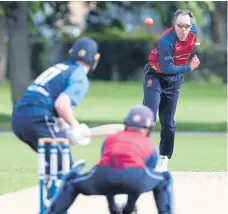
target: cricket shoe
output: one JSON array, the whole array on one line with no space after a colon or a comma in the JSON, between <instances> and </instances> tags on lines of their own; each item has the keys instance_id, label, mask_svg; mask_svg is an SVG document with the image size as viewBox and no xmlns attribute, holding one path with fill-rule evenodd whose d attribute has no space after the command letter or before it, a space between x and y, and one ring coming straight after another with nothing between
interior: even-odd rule
<instances>
[{"instance_id":1,"label":"cricket shoe","mask_svg":"<svg viewBox=\"0 0 228 214\"><path fill-rule=\"evenodd\" d=\"M161 154L156 168L157 171L162 172L168 171L168 157L167 156L163 156Z\"/></svg>"},{"instance_id":2,"label":"cricket shoe","mask_svg":"<svg viewBox=\"0 0 228 214\"><path fill-rule=\"evenodd\" d=\"M84 168L85 168L86 164L86 160L80 159L82 160L78 160L77 162L73 164L71 169L73 169L77 174L81 175Z\"/></svg>"}]
</instances>

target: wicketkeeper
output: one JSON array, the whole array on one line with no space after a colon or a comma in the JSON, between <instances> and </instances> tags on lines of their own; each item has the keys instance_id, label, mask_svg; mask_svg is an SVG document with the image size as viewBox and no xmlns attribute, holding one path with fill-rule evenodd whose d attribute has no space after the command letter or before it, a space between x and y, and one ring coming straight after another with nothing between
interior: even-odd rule
<instances>
[{"instance_id":1,"label":"wicketkeeper","mask_svg":"<svg viewBox=\"0 0 228 214\"><path fill-rule=\"evenodd\" d=\"M159 214L174 214L173 203L172 176L169 172L156 172L155 169L158 157L157 151L150 139L150 134L152 130L154 118L153 119L153 114L148 107L141 105L132 108L123 122L126 126L125 130L108 136L105 140L102 147L102 153L100 161L88 172L84 174L80 174L77 167L71 169L71 171L64 177L64 182L55 196L49 208L47 209L46 214L61 214L68 210L68 209L80 193L86 195L106 195L109 206L110 214L125 214L136 213L135 205L137 200L142 193L149 192L153 193L156 202L157 208ZM121 209L115 202L113 197L117 194L128 194L128 199L127 204Z\"/></svg>"}]
</instances>

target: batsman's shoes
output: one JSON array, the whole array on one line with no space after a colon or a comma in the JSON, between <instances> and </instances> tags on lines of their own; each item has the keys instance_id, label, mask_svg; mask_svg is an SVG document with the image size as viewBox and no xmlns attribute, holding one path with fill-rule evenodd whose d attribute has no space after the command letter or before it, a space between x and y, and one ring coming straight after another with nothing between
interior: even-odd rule
<instances>
[{"instance_id":1,"label":"batsman's shoes","mask_svg":"<svg viewBox=\"0 0 228 214\"><path fill-rule=\"evenodd\" d=\"M77 174L81 175L82 173L82 171L86 165L86 160L80 159L82 160L79 160L75 163L72 165L72 169L75 171L76 171Z\"/></svg>"},{"instance_id":2,"label":"batsman's shoes","mask_svg":"<svg viewBox=\"0 0 228 214\"><path fill-rule=\"evenodd\" d=\"M161 154L156 168L157 171L162 172L168 171L168 157L167 156L163 156Z\"/></svg>"}]
</instances>

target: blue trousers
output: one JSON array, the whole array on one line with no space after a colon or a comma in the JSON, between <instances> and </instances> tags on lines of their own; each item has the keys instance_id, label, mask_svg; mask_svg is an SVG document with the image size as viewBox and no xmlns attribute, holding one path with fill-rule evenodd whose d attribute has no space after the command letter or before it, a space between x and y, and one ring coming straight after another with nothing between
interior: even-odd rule
<instances>
[{"instance_id":1,"label":"blue trousers","mask_svg":"<svg viewBox=\"0 0 228 214\"><path fill-rule=\"evenodd\" d=\"M181 85L183 82L183 74L175 75L167 75L152 73L145 73L143 84L144 95L143 104L149 107L153 111L155 120L158 112L159 114L159 118L161 126L161 130L160 134L161 138L159 147L160 155L168 156L168 159L172 157L174 146L174 141L176 129L176 124L174 118L176 110Z\"/></svg>"},{"instance_id":2,"label":"blue trousers","mask_svg":"<svg viewBox=\"0 0 228 214\"><path fill-rule=\"evenodd\" d=\"M64 133L60 131L57 127L57 118L45 109L33 106L22 106L24 107L15 108L12 115L11 124L13 130L15 134L20 140L26 144L36 152L38 148L38 139L44 137L52 138L59 137L66 137ZM58 171L62 171L62 146L58 144ZM50 145L49 143L45 145L45 150L46 162L50 164ZM48 164L46 168L46 174L50 174L50 165ZM72 167L73 161L70 153L70 163Z\"/></svg>"},{"instance_id":3,"label":"blue trousers","mask_svg":"<svg viewBox=\"0 0 228 214\"><path fill-rule=\"evenodd\" d=\"M108 200L110 213L115 213L116 206L112 197L117 194L127 194L129 199L124 209L125 214L131 213L140 194L151 191L154 195L154 196L159 214L173 214L173 201L172 178L171 174L168 172L155 172L146 167L142 168L113 169L106 166L92 168L94 169L82 175L78 175L74 168L68 173L64 179L64 182L57 193L54 197L50 206L47 210L45 214L60 214L66 212L80 193L86 195L106 195Z\"/></svg>"}]
</instances>

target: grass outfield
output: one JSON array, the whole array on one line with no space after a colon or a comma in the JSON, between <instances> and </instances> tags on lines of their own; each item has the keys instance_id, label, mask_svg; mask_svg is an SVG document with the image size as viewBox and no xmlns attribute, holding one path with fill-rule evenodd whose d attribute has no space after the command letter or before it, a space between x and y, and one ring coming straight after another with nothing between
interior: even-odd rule
<instances>
[{"instance_id":1,"label":"grass outfield","mask_svg":"<svg viewBox=\"0 0 228 214\"><path fill-rule=\"evenodd\" d=\"M206 131L226 131L227 127L226 120L226 88L219 83L215 82L216 83L185 83L182 88L176 114L177 130ZM140 82L136 83L129 82L125 83L101 82L91 82L91 86L87 96L85 98L80 106L73 111L75 111L75 115L79 120L87 123L91 126L95 126L101 124L109 122L121 122L130 108L134 105L142 103L142 88ZM0 128L10 128L9 124L12 107L10 96L10 91L8 85L5 83L0 85ZM159 123L156 124L156 131L160 128Z\"/></svg>"},{"instance_id":2,"label":"grass outfield","mask_svg":"<svg viewBox=\"0 0 228 214\"><path fill-rule=\"evenodd\" d=\"M226 171L226 136L181 136L176 136L176 142L175 153L170 163L169 169L172 171ZM22 143L12 134L1 134L0 137L1 146L0 153L0 182L1 186L0 190L0 194L3 194L7 192L12 192L24 188L36 185L38 180L37 163L37 154L31 150L28 146ZM72 151L74 160L85 158L88 164L87 169L91 168L95 162L99 159L100 153L100 147L102 139L95 139L89 146L85 147L76 146L72 147ZM153 140L158 146L159 136L154 136Z\"/></svg>"}]
</instances>

